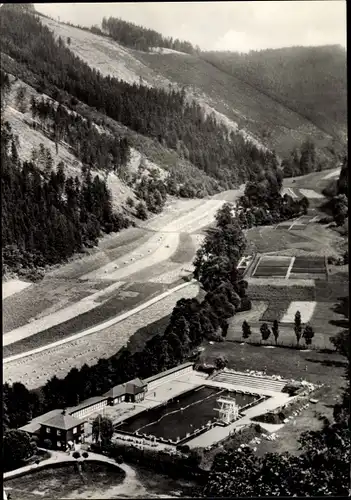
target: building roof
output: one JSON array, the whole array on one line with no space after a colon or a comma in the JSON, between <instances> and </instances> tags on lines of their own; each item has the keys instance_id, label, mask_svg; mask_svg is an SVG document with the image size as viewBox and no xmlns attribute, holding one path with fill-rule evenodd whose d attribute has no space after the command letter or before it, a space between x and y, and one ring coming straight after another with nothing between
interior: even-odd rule
<instances>
[{"instance_id":1,"label":"building roof","mask_svg":"<svg viewBox=\"0 0 351 500\"><path fill-rule=\"evenodd\" d=\"M73 428L85 422L85 420L81 420L71 416L63 412L61 412L61 413L57 415L52 417L52 418L41 423L49 427L52 427L63 430L68 430Z\"/></svg>"},{"instance_id":2,"label":"building roof","mask_svg":"<svg viewBox=\"0 0 351 500\"><path fill-rule=\"evenodd\" d=\"M180 370L190 366L193 366L193 362L187 362L175 367L157 374L153 376L146 379L145 380L146 383L150 383L156 380L164 377L170 374L175 373Z\"/></svg>"},{"instance_id":3,"label":"building roof","mask_svg":"<svg viewBox=\"0 0 351 500\"><path fill-rule=\"evenodd\" d=\"M109 390L109 391L104 394L104 398L109 397L115 398L124 395L126 392L126 384L121 384L116 386L115 386Z\"/></svg>"},{"instance_id":4,"label":"building roof","mask_svg":"<svg viewBox=\"0 0 351 500\"><path fill-rule=\"evenodd\" d=\"M105 396L98 396L89 398L83 401L79 404L73 407L71 407L67 410L70 415L78 411L93 405L105 400L107 396L103 395Z\"/></svg>"},{"instance_id":5,"label":"building roof","mask_svg":"<svg viewBox=\"0 0 351 500\"><path fill-rule=\"evenodd\" d=\"M139 393L143 391L147 385L148 384L138 378L135 378L125 384L125 393L134 395Z\"/></svg>"},{"instance_id":6,"label":"building roof","mask_svg":"<svg viewBox=\"0 0 351 500\"><path fill-rule=\"evenodd\" d=\"M127 382L127 384L133 384L138 387L144 387L148 384L139 378L136 378L132 380Z\"/></svg>"},{"instance_id":7,"label":"building roof","mask_svg":"<svg viewBox=\"0 0 351 500\"><path fill-rule=\"evenodd\" d=\"M33 433L31 434L38 432L40 429L40 424L45 422L45 420L48 420L59 414L64 410L61 409L55 409L37 417L31 420L31 422L26 425L18 429L26 432Z\"/></svg>"}]
</instances>

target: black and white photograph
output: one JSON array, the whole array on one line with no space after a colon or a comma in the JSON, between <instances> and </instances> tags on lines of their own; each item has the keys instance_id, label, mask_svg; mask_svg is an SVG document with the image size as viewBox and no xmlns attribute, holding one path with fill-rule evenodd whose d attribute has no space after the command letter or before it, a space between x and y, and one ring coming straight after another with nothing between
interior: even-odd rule
<instances>
[{"instance_id":1,"label":"black and white photograph","mask_svg":"<svg viewBox=\"0 0 351 500\"><path fill-rule=\"evenodd\" d=\"M3 500L282 497L347 497L351 495L351 462L348 197L347 50L347 4L345 0L32 3L0 3L2 320L3 366Z\"/></svg>"}]
</instances>

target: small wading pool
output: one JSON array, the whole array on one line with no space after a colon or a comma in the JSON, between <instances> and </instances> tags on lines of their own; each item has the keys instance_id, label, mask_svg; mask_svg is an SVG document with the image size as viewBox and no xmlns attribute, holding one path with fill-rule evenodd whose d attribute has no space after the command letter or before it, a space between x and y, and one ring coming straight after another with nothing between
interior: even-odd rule
<instances>
[{"instance_id":1,"label":"small wading pool","mask_svg":"<svg viewBox=\"0 0 351 500\"><path fill-rule=\"evenodd\" d=\"M234 398L240 409L242 409L256 401L261 400L261 396L254 394L247 394L216 387L202 386L175 397L161 405L145 411L127 419L119 425L115 426L115 431L129 434L133 434L137 433L173 441L177 441L178 437L182 443L187 439L191 439L192 434L210 421L212 423L216 421L219 415L215 408L220 408L217 399L221 397L227 397ZM190 436L186 436L189 432Z\"/></svg>"}]
</instances>

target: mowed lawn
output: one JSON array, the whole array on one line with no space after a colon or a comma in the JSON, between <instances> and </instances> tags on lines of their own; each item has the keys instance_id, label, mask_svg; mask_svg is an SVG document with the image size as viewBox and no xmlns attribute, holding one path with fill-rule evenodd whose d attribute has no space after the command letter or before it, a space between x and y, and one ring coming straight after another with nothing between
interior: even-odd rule
<instances>
[{"instance_id":1,"label":"mowed lawn","mask_svg":"<svg viewBox=\"0 0 351 500\"><path fill-rule=\"evenodd\" d=\"M259 253L276 253L281 255L296 256L316 255L323 256L336 255L345 240L336 232L322 224L316 223L304 224L301 229L295 230L296 224L292 230L288 230L288 228L272 226L265 226L257 227L244 231L248 242L247 248L247 252L252 254Z\"/></svg>"},{"instance_id":2,"label":"mowed lawn","mask_svg":"<svg viewBox=\"0 0 351 500\"><path fill-rule=\"evenodd\" d=\"M283 345L287 346L296 345L296 339L294 331L293 317L290 322L288 312L291 308L293 311L300 310L303 324L309 322L313 328L315 333L312 342L311 349L334 349L334 347L330 342L330 337L337 334L343 328L345 328L345 318L338 310L338 301L323 301L319 302L312 300L301 301L288 298L281 299L279 297L269 300L256 300L252 302L252 307L251 311L237 313L235 316L229 319L229 327L226 339L229 341L241 341L257 343L261 342L265 345L276 345L274 337L272 334L268 340L263 342L260 331L260 327L265 321L271 329L274 319L278 320L279 324L279 330L278 345ZM246 320L251 328L252 335L248 339L244 340L242 336L242 323ZM303 339L301 339L299 344L304 345Z\"/></svg>"},{"instance_id":3,"label":"mowed lawn","mask_svg":"<svg viewBox=\"0 0 351 500\"><path fill-rule=\"evenodd\" d=\"M318 404L311 404L295 418L283 427L277 431L278 438L275 442L262 439L261 444L256 446L258 456L268 452L284 452L299 453L300 446L298 440L302 432L309 430L317 430L321 428L321 415L332 419L333 407L338 401L346 384L345 375L346 359L337 353L326 353L314 351L309 352L286 348L267 349L262 346L242 345L230 342L225 342L212 345L207 345L205 351L201 354L200 361L210 363L215 361L218 356L225 356L228 360L228 368L243 371L247 370L264 371L269 375L280 375L283 379L306 380L315 384L324 384L315 396L318 400Z\"/></svg>"}]
</instances>

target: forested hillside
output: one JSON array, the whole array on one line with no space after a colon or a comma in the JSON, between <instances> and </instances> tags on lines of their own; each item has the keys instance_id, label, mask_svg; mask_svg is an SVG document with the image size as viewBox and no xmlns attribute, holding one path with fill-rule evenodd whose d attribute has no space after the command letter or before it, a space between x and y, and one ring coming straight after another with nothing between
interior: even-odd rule
<instances>
[{"instance_id":1,"label":"forested hillside","mask_svg":"<svg viewBox=\"0 0 351 500\"><path fill-rule=\"evenodd\" d=\"M347 130L347 104L346 51L340 46L326 46L322 47L295 47L257 51L252 51L246 55L232 52L202 52L201 56L207 61L224 71L243 81L293 110L310 121L319 128L337 139L345 139Z\"/></svg>"},{"instance_id":2,"label":"forested hillside","mask_svg":"<svg viewBox=\"0 0 351 500\"><path fill-rule=\"evenodd\" d=\"M46 158L45 175L38 167L37 162L21 162L18 155L16 144L10 125L6 122L1 128L1 158L2 174L1 178L3 275L9 270L18 272L43 268L48 264L60 263L87 246L95 245L102 231L107 233L127 227L130 223L123 215L114 213L112 209L111 196L105 182L98 177L93 178L88 170L81 180L66 176L63 162L57 165L55 171L52 159Z\"/></svg>"},{"instance_id":3,"label":"forested hillside","mask_svg":"<svg viewBox=\"0 0 351 500\"><path fill-rule=\"evenodd\" d=\"M173 45L180 42L165 38L153 31L113 18L103 20L103 38L75 28L73 32L87 34L88 52L96 50L99 58L96 40L105 40L124 52L137 69L140 60L149 65L151 75L160 74L160 79L145 83L134 75L129 83L90 63L89 57L82 57L74 40L64 35L70 27L51 22L37 14L31 5L6 5L1 6L1 59L2 109L6 108L5 95L14 81L16 89L15 106L6 116L16 130L2 123L6 143L5 170L9 186L17 183L11 177L12 162L29 186L32 182L31 171L43 191L58 182L55 176L77 177L68 166L41 144L33 145L30 157L21 158L22 151L18 123L25 124L28 144L30 139L29 129L42 137L58 150L63 145L82 170L78 176L82 186L99 172L95 187L105 192L106 203L110 203L107 178L115 175L132 195L124 195L123 206L134 216L145 219L149 211L155 213L162 211L168 194L185 197L201 197L236 187L245 182L259 183L279 169L279 160L274 150L276 146L281 154L284 176L298 175L333 166L339 161L341 144L331 130L323 131L318 119L314 125L308 114L321 109L326 116L333 108L337 120L342 121L341 104L344 93L340 58L333 62L341 96L334 104L322 107L322 96L329 96L332 79L322 79L323 71L328 72L328 59L318 62L316 75L308 68L308 78L297 88L287 77L297 60L308 66L308 60L287 58L280 77L284 99L277 98L278 86L263 75L258 86L244 82L243 75L225 66L224 70L215 68L211 54L204 53L200 56L191 46ZM77 235L56 256L41 240L32 245L33 234L41 235L46 231L35 232L29 224L23 237L19 237L22 222L15 209L6 231L6 245L17 245L21 252L51 254L42 263L54 263L66 258L86 244L92 244L101 233L121 228L125 222L117 223L110 213L86 215L78 204L73 211L80 212L68 224ZM302 104L293 105L289 102L303 93L306 86L311 104L306 116L302 116ZM186 51L187 55L146 53L156 46ZM62 184L57 210L67 214L67 194ZM2 202L10 212L14 195L8 186ZM315 75L323 80L315 99L310 96ZM274 72L276 57L268 51L265 65ZM137 150L143 151L140 162L130 170L131 157L139 154ZM145 170L147 158L160 169ZM138 50L122 49L110 38ZM258 62L247 66L252 69L260 66ZM238 61L250 60L251 54ZM33 212L25 217L35 219Z\"/></svg>"},{"instance_id":4,"label":"forested hillside","mask_svg":"<svg viewBox=\"0 0 351 500\"><path fill-rule=\"evenodd\" d=\"M195 49L190 42L184 41L170 37L165 37L154 30L148 29L120 19L110 17L107 19L103 17L102 26L103 32L107 33L115 40L125 46L139 50L148 51L151 49L160 47L173 50L192 54L199 51L199 48ZM94 32L98 32L95 26L94 28Z\"/></svg>"},{"instance_id":5,"label":"forested hillside","mask_svg":"<svg viewBox=\"0 0 351 500\"><path fill-rule=\"evenodd\" d=\"M39 18L7 8L2 8L2 23L1 40L2 50L11 57L23 63L35 74L42 91L57 98L59 88L92 107L97 109L133 130L173 149L207 174L220 182L222 188L227 189L238 185L246 180L259 175L262 169L270 168L271 164L276 162L274 154L264 152L235 132L230 132L211 115L206 116L200 105L195 102L188 103L184 92L151 88L141 85L131 85L112 77L104 77L75 56L61 38L56 41L49 29L40 23Z\"/></svg>"}]
</instances>

